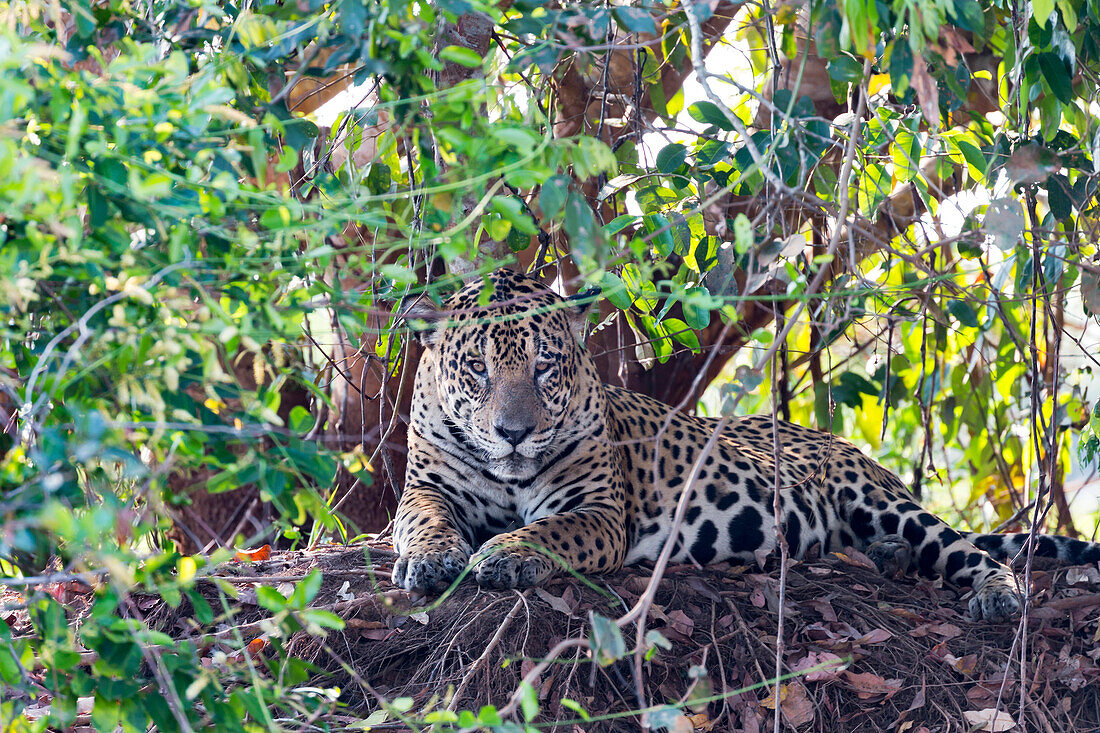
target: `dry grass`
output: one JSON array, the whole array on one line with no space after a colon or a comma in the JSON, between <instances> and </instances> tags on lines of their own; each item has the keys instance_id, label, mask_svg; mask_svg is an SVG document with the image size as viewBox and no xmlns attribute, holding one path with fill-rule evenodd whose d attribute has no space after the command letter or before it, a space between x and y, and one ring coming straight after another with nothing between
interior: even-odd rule
<instances>
[{"instance_id":1,"label":"dry grass","mask_svg":"<svg viewBox=\"0 0 1100 733\"><path fill-rule=\"evenodd\" d=\"M998 705L1029 731L1100 731L1100 648L1097 643L1100 594L1082 576L1063 569L1034 570L1037 602L1029 622L1029 652L1022 714L1018 659L1009 662L1018 625L971 623L956 592L910 578L889 580L864 567L860 556L793 562L788 572L785 662L791 671L837 656L847 665L790 682L780 695L787 729L822 731L967 730L966 716ZM287 650L324 670L316 684L341 687L343 703L362 716L378 708L377 696L414 698L416 711L428 705L459 710L504 704L528 668L562 638L587 634L590 611L615 619L637 600L649 577L642 567L594 580L595 589L571 578L524 592L482 590L468 580L428 611L387 582L394 555L380 542L370 546L278 553L266 562L222 567L218 576L248 575L274 586L319 567L325 580L315 604L338 613L348 626L323 640L300 633L291 639ZM648 624L673 644L647 663L641 687L649 704L676 702L707 693L724 697L695 707L696 729L757 730L770 726L773 703L768 686L745 690L772 677L778 591L774 577L755 568L718 565L705 568L671 567L662 583ZM579 725L584 730L638 730L639 686L629 660L603 667L591 663L588 650L573 650L539 678L540 722L575 720L579 715L561 700L574 700L592 716L621 716ZM156 610L156 626L179 637L219 630L196 629L185 606ZM256 636L263 612L250 601L252 580L233 583L242 590L234 623L245 624L242 637ZM205 582L203 592L215 600L218 586ZM368 549L374 566L371 574L364 553Z\"/></svg>"}]
</instances>

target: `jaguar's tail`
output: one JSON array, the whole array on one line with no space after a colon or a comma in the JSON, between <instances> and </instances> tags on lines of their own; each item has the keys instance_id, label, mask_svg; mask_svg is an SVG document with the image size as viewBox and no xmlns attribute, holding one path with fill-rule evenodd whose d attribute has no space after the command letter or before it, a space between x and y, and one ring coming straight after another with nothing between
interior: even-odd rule
<instances>
[{"instance_id":1,"label":"jaguar's tail","mask_svg":"<svg viewBox=\"0 0 1100 733\"><path fill-rule=\"evenodd\" d=\"M1100 542L1089 542L1056 535L1037 534L1034 556L1053 558L1072 564L1081 564L1100 561ZM999 561L1010 562L1019 555L1022 561L1022 553L1029 535L1026 531L1021 533L995 534L971 533L966 534L967 539Z\"/></svg>"}]
</instances>

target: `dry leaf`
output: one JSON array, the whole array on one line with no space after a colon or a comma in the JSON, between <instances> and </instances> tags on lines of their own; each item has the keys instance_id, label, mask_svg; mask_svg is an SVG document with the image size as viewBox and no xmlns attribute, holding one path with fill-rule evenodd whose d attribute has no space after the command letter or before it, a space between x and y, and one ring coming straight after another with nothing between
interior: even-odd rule
<instances>
[{"instance_id":1,"label":"dry leaf","mask_svg":"<svg viewBox=\"0 0 1100 733\"><path fill-rule=\"evenodd\" d=\"M928 72L925 60L920 54L914 54L912 68L911 83L920 105L923 116L930 124L938 124L940 118L939 111L939 98L938 87L935 81Z\"/></svg>"},{"instance_id":2,"label":"dry leaf","mask_svg":"<svg viewBox=\"0 0 1100 733\"><path fill-rule=\"evenodd\" d=\"M840 672L846 667L846 662L839 656L830 652L822 652L812 651L792 666L792 672L796 673L811 669L815 670L806 674L804 679L811 682L828 681L835 680Z\"/></svg>"},{"instance_id":3,"label":"dry leaf","mask_svg":"<svg viewBox=\"0 0 1100 733\"><path fill-rule=\"evenodd\" d=\"M922 676L922 682L921 689L917 691L911 703L905 712L909 712L923 708L926 702L926 681Z\"/></svg>"},{"instance_id":4,"label":"dry leaf","mask_svg":"<svg viewBox=\"0 0 1100 733\"><path fill-rule=\"evenodd\" d=\"M350 618L345 620L345 624L347 628L368 629L385 629L387 628L385 624L381 622L358 618Z\"/></svg>"},{"instance_id":5,"label":"dry leaf","mask_svg":"<svg viewBox=\"0 0 1100 733\"><path fill-rule=\"evenodd\" d=\"M536 595L548 604L552 608L566 615L570 615L572 610L571 606L565 601L564 597L556 596L537 586L534 590Z\"/></svg>"},{"instance_id":6,"label":"dry leaf","mask_svg":"<svg viewBox=\"0 0 1100 733\"><path fill-rule=\"evenodd\" d=\"M262 652L264 648L268 645L268 641L262 637L257 637L249 642L244 649L237 653L230 656L229 660L235 663L240 663L244 661L246 655L251 659L256 659Z\"/></svg>"},{"instance_id":7,"label":"dry leaf","mask_svg":"<svg viewBox=\"0 0 1100 733\"><path fill-rule=\"evenodd\" d=\"M704 598L714 603L721 603L721 597L716 590L706 583L706 581L695 575L687 575L686 580L687 584Z\"/></svg>"},{"instance_id":8,"label":"dry leaf","mask_svg":"<svg viewBox=\"0 0 1100 733\"><path fill-rule=\"evenodd\" d=\"M884 642L894 637L892 633L882 628L878 628L855 640L855 644L875 644Z\"/></svg>"},{"instance_id":9,"label":"dry leaf","mask_svg":"<svg viewBox=\"0 0 1100 733\"><path fill-rule=\"evenodd\" d=\"M948 26L945 26L940 29L940 39L944 41L947 45L959 54L972 53L976 51L969 41L958 31Z\"/></svg>"},{"instance_id":10,"label":"dry leaf","mask_svg":"<svg viewBox=\"0 0 1100 733\"><path fill-rule=\"evenodd\" d=\"M862 568L877 572L877 566L863 553L853 548L846 548L846 552L834 552L832 554L848 565Z\"/></svg>"},{"instance_id":11,"label":"dry leaf","mask_svg":"<svg viewBox=\"0 0 1100 733\"><path fill-rule=\"evenodd\" d=\"M976 730L993 732L1006 731L1016 728L1017 722L1009 715L994 708L988 708L978 711L964 711L964 717L971 726L978 726Z\"/></svg>"},{"instance_id":12,"label":"dry leaf","mask_svg":"<svg viewBox=\"0 0 1100 733\"><path fill-rule=\"evenodd\" d=\"M1092 566L1087 566L1083 567L1071 567L1066 570L1066 582L1071 585L1080 583L1095 584L1100 584L1100 569Z\"/></svg>"},{"instance_id":13,"label":"dry leaf","mask_svg":"<svg viewBox=\"0 0 1100 733\"><path fill-rule=\"evenodd\" d=\"M694 621L682 611L678 609L668 614L669 624L671 628L689 638L692 636L694 628Z\"/></svg>"},{"instance_id":14,"label":"dry leaf","mask_svg":"<svg viewBox=\"0 0 1100 733\"><path fill-rule=\"evenodd\" d=\"M268 560L271 555L271 548L268 543L254 550L237 550L234 555L234 560L238 562L258 562Z\"/></svg>"},{"instance_id":15,"label":"dry leaf","mask_svg":"<svg viewBox=\"0 0 1100 733\"><path fill-rule=\"evenodd\" d=\"M977 665L977 654L970 654L960 658L952 658L949 662L956 670L965 675L972 677L976 671Z\"/></svg>"},{"instance_id":16,"label":"dry leaf","mask_svg":"<svg viewBox=\"0 0 1100 733\"><path fill-rule=\"evenodd\" d=\"M850 671L843 671L838 677L844 684L854 690L859 698L865 700L881 695L885 695L885 699L889 699L901 689L903 682L899 679L885 679L873 673L854 673Z\"/></svg>"},{"instance_id":17,"label":"dry leaf","mask_svg":"<svg viewBox=\"0 0 1100 733\"><path fill-rule=\"evenodd\" d=\"M715 721L711 720L706 713L696 713L687 716L693 727L695 732L706 733L714 729Z\"/></svg>"},{"instance_id":18,"label":"dry leaf","mask_svg":"<svg viewBox=\"0 0 1100 733\"><path fill-rule=\"evenodd\" d=\"M814 718L814 705L807 693L805 686L796 681L785 686L788 690L781 702L782 711L792 726L798 727L811 722Z\"/></svg>"},{"instance_id":19,"label":"dry leaf","mask_svg":"<svg viewBox=\"0 0 1100 733\"><path fill-rule=\"evenodd\" d=\"M889 611L891 614L915 623L921 623L926 619L919 614L904 608L890 608Z\"/></svg>"},{"instance_id":20,"label":"dry leaf","mask_svg":"<svg viewBox=\"0 0 1100 733\"><path fill-rule=\"evenodd\" d=\"M826 621L837 622L838 618L832 606L827 600L817 599L806 600L803 604L811 608L822 616Z\"/></svg>"},{"instance_id":21,"label":"dry leaf","mask_svg":"<svg viewBox=\"0 0 1100 733\"><path fill-rule=\"evenodd\" d=\"M908 633L914 637L923 637L930 634L934 634L946 640L959 636L962 632L960 628L950 623L927 623L913 629Z\"/></svg>"},{"instance_id":22,"label":"dry leaf","mask_svg":"<svg viewBox=\"0 0 1100 733\"><path fill-rule=\"evenodd\" d=\"M975 705L989 705L994 703L998 697L999 692L998 687L991 682L982 681L968 689L964 696Z\"/></svg>"},{"instance_id":23,"label":"dry leaf","mask_svg":"<svg viewBox=\"0 0 1100 733\"><path fill-rule=\"evenodd\" d=\"M774 710L776 706L775 699L775 695L776 691L774 687L770 687L768 696L758 703L765 708ZM779 688L779 693L780 703L784 700L788 693L788 685L782 684Z\"/></svg>"},{"instance_id":24,"label":"dry leaf","mask_svg":"<svg viewBox=\"0 0 1100 733\"><path fill-rule=\"evenodd\" d=\"M1043 146L1031 143L1020 147L1013 151L1005 165L1005 171L1015 184L1037 183L1043 181L1051 174L1057 172L1061 165L1061 161L1057 153Z\"/></svg>"},{"instance_id":25,"label":"dry leaf","mask_svg":"<svg viewBox=\"0 0 1100 733\"><path fill-rule=\"evenodd\" d=\"M250 657L254 658L260 654L267 645L268 643L266 639L262 637L257 637L248 643L245 650L249 655Z\"/></svg>"}]
</instances>

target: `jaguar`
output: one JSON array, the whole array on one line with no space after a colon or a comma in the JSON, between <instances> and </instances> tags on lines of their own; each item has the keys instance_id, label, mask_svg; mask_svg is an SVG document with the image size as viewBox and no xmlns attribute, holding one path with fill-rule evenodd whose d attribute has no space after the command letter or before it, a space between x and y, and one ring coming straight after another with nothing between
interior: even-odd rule
<instances>
[{"instance_id":1,"label":"jaguar","mask_svg":"<svg viewBox=\"0 0 1100 733\"><path fill-rule=\"evenodd\" d=\"M753 562L776 550L774 494L777 486L780 526L791 556L799 559L815 548L828 553L850 546L863 551L883 570L915 571L971 591L968 608L973 619L997 623L1020 613L1022 588L1007 563L1026 546L1028 533L988 534L958 531L916 503L900 478L841 437L760 415L720 421L681 413L645 395L603 383L582 341L593 296L563 298L526 274L502 269L466 285L438 307L421 297L404 315L425 347L416 374L411 411L406 479L394 520L394 585L422 594L440 593L469 567L478 584L493 588L524 588L544 582L563 564L582 574L608 573L630 564L656 559L675 530L670 560L684 563ZM1075 563L1100 561L1100 543L1044 534L1037 536L1033 553ZM688 493L678 526L673 519L683 493Z\"/></svg>"}]
</instances>

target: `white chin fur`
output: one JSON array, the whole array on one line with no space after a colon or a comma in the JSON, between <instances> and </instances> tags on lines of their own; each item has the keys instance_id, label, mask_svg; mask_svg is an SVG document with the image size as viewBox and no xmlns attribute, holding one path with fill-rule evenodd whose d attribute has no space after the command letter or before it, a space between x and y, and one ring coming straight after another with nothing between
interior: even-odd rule
<instances>
[{"instance_id":1,"label":"white chin fur","mask_svg":"<svg viewBox=\"0 0 1100 733\"><path fill-rule=\"evenodd\" d=\"M538 469L538 464L534 461L517 453L492 461L491 466L492 472L501 478L514 480L528 478L534 475Z\"/></svg>"}]
</instances>

